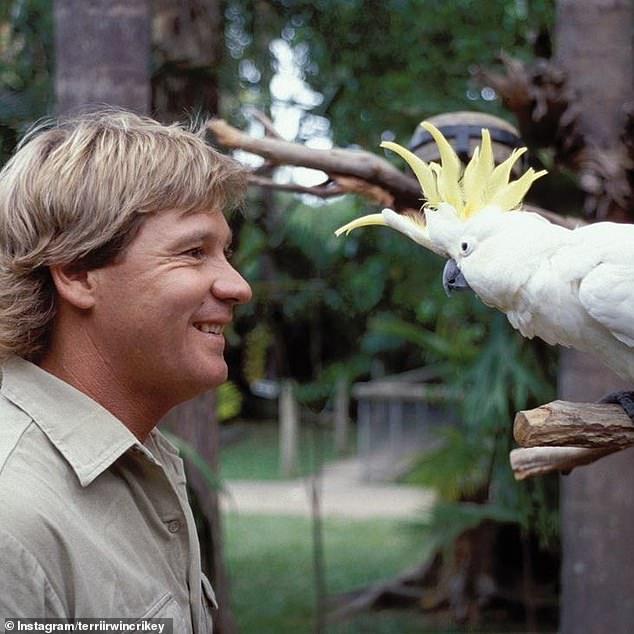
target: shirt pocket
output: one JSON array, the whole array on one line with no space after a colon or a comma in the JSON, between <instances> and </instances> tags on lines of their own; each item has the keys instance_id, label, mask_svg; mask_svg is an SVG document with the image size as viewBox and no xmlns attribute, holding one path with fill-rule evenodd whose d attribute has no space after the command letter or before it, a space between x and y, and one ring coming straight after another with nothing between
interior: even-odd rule
<instances>
[{"instance_id":1,"label":"shirt pocket","mask_svg":"<svg viewBox=\"0 0 634 634\"><path fill-rule=\"evenodd\" d=\"M212 614L212 610L217 610L218 606L215 595L215 593L210 582L206 576L203 573L201 577L202 591L202 614L203 632L206 634L212 634L213 629Z\"/></svg>"},{"instance_id":2,"label":"shirt pocket","mask_svg":"<svg viewBox=\"0 0 634 634\"><path fill-rule=\"evenodd\" d=\"M187 631L186 620L176 600L171 593L167 593L155 602L143 616L140 620L149 619L170 619L172 624L172 632L175 634Z\"/></svg>"}]
</instances>

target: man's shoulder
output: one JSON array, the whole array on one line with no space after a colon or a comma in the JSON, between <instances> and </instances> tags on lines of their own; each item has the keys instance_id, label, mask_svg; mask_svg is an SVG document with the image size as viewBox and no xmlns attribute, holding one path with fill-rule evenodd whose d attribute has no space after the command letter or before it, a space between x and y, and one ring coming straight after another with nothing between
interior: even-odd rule
<instances>
[{"instance_id":1,"label":"man's shoulder","mask_svg":"<svg viewBox=\"0 0 634 634\"><path fill-rule=\"evenodd\" d=\"M32 418L25 412L0 395L0 479L4 470L11 457L19 446L25 435L34 425Z\"/></svg>"},{"instance_id":2,"label":"man's shoulder","mask_svg":"<svg viewBox=\"0 0 634 634\"><path fill-rule=\"evenodd\" d=\"M56 496L51 497L51 493L57 491L66 478L68 469L59 453L30 415L0 395L0 518L5 519L10 510L30 509L42 511L50 506L48 499L55 500Z\"/></svg>"},{"instance_id":3,"label":"man's shoulder","mask_svg":"<svg viewBox=\"0 0 634 634\"><path fill-rule=\"evenodd\" d=\"M47 524L63 516L64 506L59 498L67 475L60 455L43 432L27 413L0 396L0 525L3 529L0 541L9 534L32 552L37 552L39 547L44 547L49 539Z\"/></svg>"}]
</instances>

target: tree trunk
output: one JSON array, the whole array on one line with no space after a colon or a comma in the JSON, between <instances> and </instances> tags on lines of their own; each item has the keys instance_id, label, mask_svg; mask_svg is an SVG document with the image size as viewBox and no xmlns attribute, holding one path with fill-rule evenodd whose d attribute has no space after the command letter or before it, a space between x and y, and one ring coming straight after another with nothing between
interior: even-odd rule
<instances>
[{"instance_id":1,"label":"tree trunk","mask_svg":"<svg viewBox=\"0 0 634 634\"><path fill-rule=\"evenodd\" d=\"M220 0L151 0L153 9L152 29L155 69L152 79L152 97L153 109L162 120L169 122L182 119L192 113L217 116L219 111L219 96L218 73L224 50L223 18Z\"/></svg>"},{"instance_id":2,"label":"tree trunk","mask_svg":"<svg viewBox=\"0 0 634 634\"><path fill-rule=\"evenodd\" d=\"M67 114L81 107L108 104L122 107L141 113L147 113L150 105L149 53L150 49L148 0L55 0L54 11L55 46L55 87L57 102L57 111L61 114Z\"/></svg>"},{"instance_id":3,"label":"tree trunk","mask_svg":"<svg viewBox=\"0 0 634 634\"><path fill-rule=\"evenodd\" d=\"M611 632L615 634L630 632L634 618L634 599L630 590L634 585L634 496L631 483L634 479L634 452L625 450L562 478L561 515L563 560L562 571L561 634ZM588 169L580 168L580 183L588 198L595 196L598 189L605 189L593 168L592 156L615 156L614 165L624 172L625 162L621 139L625 122L624 105L632 99L632 4L630 0L559 0L557 10L556 61L566 72L568 85L577 95L575 130L581 138L586 151ZM560 377L560 398L588 402L624 385L595 360L574 351L564 351L561 358ZM601 215L614 219L626 218L626 210L613 201Z\"/></svg>"},{"instance_id":4,"label":"tree trunk","mask_svg":"<svg viewBox=\"0 0 634 634\"><path fill-rule=\"evenodd\" d=\"M577 92L580 102L577 117L577 126L587 144L607 148L619 145L619 137L623 132L626 115L624 104L632 98L632 4L630 0L559 0L557 4L556 40L556 60L566 71L566 84Z\"/></svg>"},{"instance_id":5,"label":"tree trunk","mask_svg":"<svg viewBox=\"0 0 634 634\"><path fill-rule=\"evenodd\" d=\"M631 165L631 159L623 140L628 113L626 109L634 96L632 77L633 50L632 43L632 17L633 9L631 0L558 0L556 42L556 63L565 71L567 88L572 92L573 100L567 116L573 120L574 137L571 142L579 147L572 164L577 173L579 185L586 195L584 210L595 218L627 221L633 218L630 207L631 185L627 170Z\"/></svg>"},{"instance_id":6,"label":"tree trunk","mask_svg":"<svg viewBox=\"0 0 634 634\"><path fill-rule=\"evenodd\" d=\"M628 449L602 459L562 477L561 504L562 541L563 549L561 612L560 634L602 634L609 632L616 634L630 633L634 617L634 597L631 590L634 586L634 545L632 523L634 516L634 495L631 490L634 476L634 450ZM577 352L568 350L562 353L560 369L560 394L562 398L580 401L596 400L610 391L625 386L621 381L590 357Z\"/></svg>"}]
</instances>

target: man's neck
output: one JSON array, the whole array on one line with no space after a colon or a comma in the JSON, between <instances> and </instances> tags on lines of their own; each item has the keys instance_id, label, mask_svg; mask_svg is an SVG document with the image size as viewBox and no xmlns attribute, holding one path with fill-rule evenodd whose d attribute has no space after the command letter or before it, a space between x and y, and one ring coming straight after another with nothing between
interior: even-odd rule
<instances>
[{"instance_id":1,"label":"man's neck","mask_svg":"<svg viewBox=\"0 0 634 634\"><path fill-rule=\"evenodd\" d=\"M115 375L113 368L101 357L88 354L78 355L74 352L56 350L54 345L38 364L41 368L77 389L109 411L142 442L170 407L154 403L148 403L132 391L120 377Z\"/></svg>"}]
</instances>

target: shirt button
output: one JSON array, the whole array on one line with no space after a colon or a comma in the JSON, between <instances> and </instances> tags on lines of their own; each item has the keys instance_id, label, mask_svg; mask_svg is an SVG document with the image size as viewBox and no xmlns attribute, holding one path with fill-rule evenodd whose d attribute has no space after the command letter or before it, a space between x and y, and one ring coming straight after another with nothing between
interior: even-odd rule
<instances>
[{"instance_id":1,"label":"shirt button","mask_svg":"<svg viewBox=\"0 0 634 634\"><path fill-rule=\"evenodd\" d=\"M181 522L178 520L173 520L168 523L167 527L169 532L172 533L177 533L181 528Z\"/></svg>"}]
</instances>

